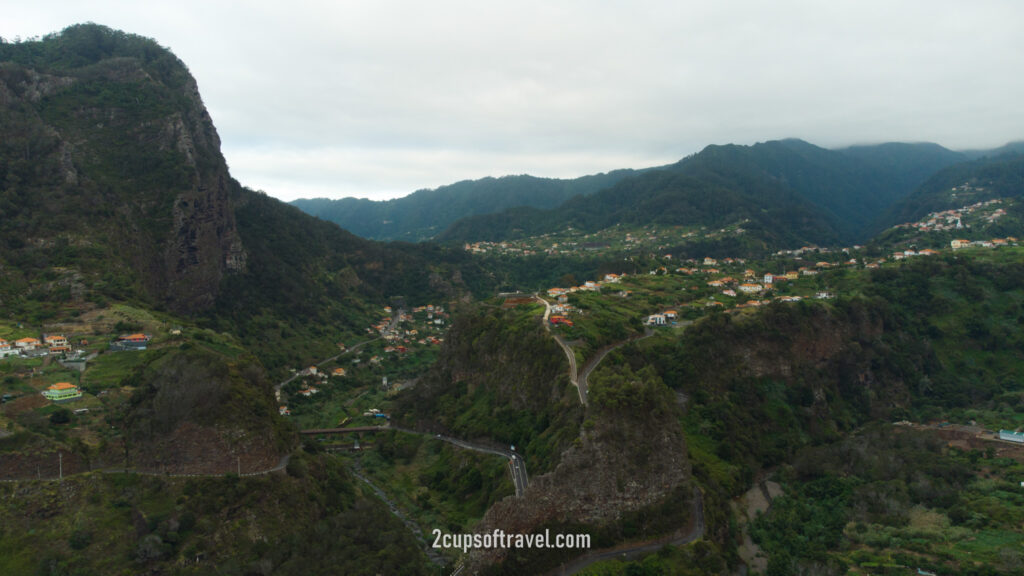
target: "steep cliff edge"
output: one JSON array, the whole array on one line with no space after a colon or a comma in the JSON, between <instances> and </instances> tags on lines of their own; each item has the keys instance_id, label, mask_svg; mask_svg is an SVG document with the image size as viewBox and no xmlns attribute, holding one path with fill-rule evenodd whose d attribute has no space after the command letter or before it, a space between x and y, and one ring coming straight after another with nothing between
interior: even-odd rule
<instances>
[{"instance_id":1,"label":"steep cliff edge","mask_svg":"<svg viewBox=\"0 0 1024 576\"><path fill-rule=\"evenodd\" d=\"M91 24L73 26L37 42L0 45L0 129L5 136L0 147L0 213L6 224L1 239L10 251L4 255L32 280L32 268L66 261L85 270L90 283L113 292L138 286L152 302L178 312L195 312L214 304L223 275L245 268L246 254L237 231L231 201L232 181L220 149L219 138L186 66L154 41Z\"/></svg>"}]
</instances>

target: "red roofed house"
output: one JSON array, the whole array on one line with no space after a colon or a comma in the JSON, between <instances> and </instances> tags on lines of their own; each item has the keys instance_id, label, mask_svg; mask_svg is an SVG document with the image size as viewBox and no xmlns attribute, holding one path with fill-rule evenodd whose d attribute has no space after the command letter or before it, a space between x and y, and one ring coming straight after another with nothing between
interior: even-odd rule
<instances>
[{"instance_id":1,"label":"red roofed house","mask_svg":"<svg viewBox=\"0 0 1024 576\"><path fill-rule=\"evenodd\" d=\"M28 337L30 338L23 338L15 341L15 346L20 349L25 350L33 350L40 345L40 341L37 339Z\"/></svg>"},{"instance_id":2,"label":"red roofed house","mask_svg":"<svg viewBox=\"0 0 1024 576\"><path fill-rule=\"evenodd\" d=\"M7 340L0 339L0 358L2 358L19 354L19 350L11 345Z\"/></svg>"},{"instance_id":3,"label":"red roofed house","mask_svg":"<svg viewBox=\"0 0 1024 576\"><path fill-rule=\"evenodd\" d=\"M48 387L41 395L52 401L57 402L79 398L83 395L76 385L66 382L59 382Z\"/></svg>"}]
</instances>

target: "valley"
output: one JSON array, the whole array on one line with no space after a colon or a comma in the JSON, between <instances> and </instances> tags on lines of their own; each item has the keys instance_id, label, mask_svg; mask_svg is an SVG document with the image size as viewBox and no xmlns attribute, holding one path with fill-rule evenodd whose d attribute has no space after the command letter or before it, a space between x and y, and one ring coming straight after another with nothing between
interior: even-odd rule
<instances>
[{"instance_id":1,"label":"valley","mask_svg":"<svg viewBox=\"0 0 1024 576\"><path fill-rule=\"evenodd\" d=\"M563 180L515 177L460 182L385 205L343 203L344 217L365 224L359 236L232 180L217 135L185 65L153 41L88 23L39 40L0 44L0 127L0 476L0 573L21 574L758 574L1015 574L1024 570L1024 466L1017 430L1024 428L1024 163L1013 149L974 156L927 144L890 144L829 150L798 140L709 147L672 165ZM590 549L434 549L433 531L451 534L579 534L590 538Z\"/></svg>"}]
</instances>

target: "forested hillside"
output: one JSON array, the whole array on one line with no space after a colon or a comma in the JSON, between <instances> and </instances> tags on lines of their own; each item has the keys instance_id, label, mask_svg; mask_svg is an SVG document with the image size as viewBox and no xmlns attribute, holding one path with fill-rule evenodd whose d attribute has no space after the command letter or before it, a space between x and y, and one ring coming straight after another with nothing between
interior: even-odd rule
<instances>
[{"instance_id":1,"label":"forested hillside","mask_svg":"<svg viewBox=\"0 0 1024 576\"><path fill-rule=\"evenodd\" d=\"M935 174L917 190L903 201L892 207L892 215L887 219L893 223L911 222L929 213L965 206L992 199L1020 197L1024 194L1024 154L1017 152L1009 152L1002 154L989 156L952 166Z\"/></svg>"},{"instance_id":2,"label":"forested hillside","mask_svg":"<svg viewBox=\"0 0 1024 576\"><path fill-rule=\"evenodd\" d=\"M571 179L542 178L525 175L464 181L430 190L420 190L401 198L385 201L349 198L334 200L323 198L295 200L291 203L305 212L331 222L362 237L380 240L421 241L431 239L457 220L469 216L494 213L514 207L554 208L575 196L585 196L610 186L623 179L642 171L622 168L611 172Z\"/></svg>"},{"instance_id":3,"label":"forested hillside","mask_svg":"<svg viewBox=\"0 0 1024 576\"><path fill-rule=\"evenodd\" d=\"M696 225L717 228L737 223L747 232L748 239L731 243L727 249L748 254L802 244L830 244L865 240L877 217L937 170L964 159L962 155L934 145L889 144L830 151L799 140L781 140L749 146L712 146L669 167L628 178L611 188L587 198L574 198L555 210L517 209L494 215L471 218L456 223L438 239L451 242L498 241L538 235L573 227L593 232L618 224ZM718 246L707 246L706 250L719 251Z\"/></svg>"}]
</instances>

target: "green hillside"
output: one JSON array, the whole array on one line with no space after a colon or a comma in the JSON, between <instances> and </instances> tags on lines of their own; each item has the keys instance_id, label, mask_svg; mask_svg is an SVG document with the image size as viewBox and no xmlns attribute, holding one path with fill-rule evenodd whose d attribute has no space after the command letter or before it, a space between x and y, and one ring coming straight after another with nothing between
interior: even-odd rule
<instances>
[{"instance_id":1,"label":"green hillside","mask_svg":"<svg viewBox=\"0 0 1024 576\"><path fill-rule=\"evenodd\" d=\"M420 190L401 198L385 201L348 198L333 200L324 198L296 200L290 203L312 215L331 222L362 237L380 240L422 241L433 238L458 219L474 215L495 213L514 207L554 208L574 196L585 196L610 186L623 179L642 171L623 169L611 172L571 179L541 178L527 175L509 176L460 182L430 190Z\"/></svg>"},{"instance_id":2,"label":"green hillside","mask_svg":"<svg viewBox=\"0 0 1024 576\"><path fill-rule=\"evenodd\" d=\"M726 245L723 250L746 254L800 245L864 241L878 216L935 172L965 157L935 145L888 144L831 151L797 140L780 140L749 146L712 146L669 167L627 178L612 187L586 198L574 198L553 211L521 208L459 221L437 238L445 242L501 241L555 232L570 226L594 233L615 225L698 225L713 228L741 224L749 230L748 241ZM708 245L706 250L722 252L719 247Z\"/></svg>"},{"instance_id":3,"label":"green hillside","mask_svg":"<svg viewBox=\"0 0 1024 576\"><path fill-rule=\"evenodd\" d=\"M989 156L952 166L935 174L903 201L892 207L890 219L892 224L914 221L929 213L965 206L992 199L1021 197L1024 193L1024 155L1016 151L1003 154Z\"/></svg>"}]
</instances>

